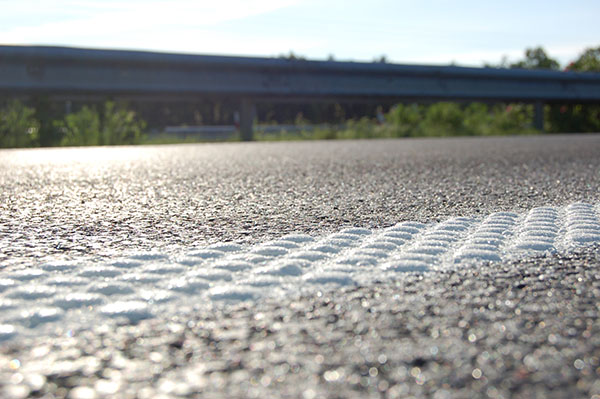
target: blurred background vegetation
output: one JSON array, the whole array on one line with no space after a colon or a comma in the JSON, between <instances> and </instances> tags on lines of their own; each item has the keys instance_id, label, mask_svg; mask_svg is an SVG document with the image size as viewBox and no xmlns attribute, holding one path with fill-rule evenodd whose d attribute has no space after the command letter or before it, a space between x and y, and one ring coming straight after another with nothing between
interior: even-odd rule
<instances>
[{"instance_id":1,"label":"blurred background vegetation","mask_svg":"<svg viewBox=\"0 0 600 399\"><path fill-rule=\"evenodd\" d=\"M257 119L264 125L282 126L280 129L256 129L255 139L260 140L326 139L445 136L523 134L540 133L533 128L533 108L531 104L437 102L397 104L387 109L371 104L311 104L297 105L260 103L257 110ZM74 104L53 102L42 96L27 101L11 100L0 102L0 147L7 148L53 146L111 145L205 141L206 137L194 136L180 137L163 133L168 126L234 125L237 103L225 101L184 102L177 103L143 102L118 103L111 101L99 103ZM544 108L545 128L546 133L600 132L600 104L548 104ZM523 60L509 64L505 59L496 65L486 65L486 67L560 70L560 64L548 55L542 47L526 49ZM600 47L588 49L563 69L568 71L600 72ZM236 139L236 136L214 136L213 140Z\"/></svg>"}]
</instances>

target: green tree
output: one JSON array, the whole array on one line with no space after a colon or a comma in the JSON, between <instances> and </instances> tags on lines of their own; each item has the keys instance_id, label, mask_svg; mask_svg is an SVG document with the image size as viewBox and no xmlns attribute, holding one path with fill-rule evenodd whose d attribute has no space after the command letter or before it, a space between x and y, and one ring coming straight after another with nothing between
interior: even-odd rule
<instances>
[{"instance_id":1,"label":"green tree","mask_svg":"<svg viewBox=\"0 0 600 399\"><path fill-rule=\"evenodd\" d=\"M289 54L285 55L286 54L282 54L278 57L281 59L286 59L292 61L302 61L306 60L306 57L301 55L296 54L292 51L290 50Z\"/></svg>"},{"instance_id":2,"label":"green tree","mask_svg":"<svg viewBox=\"0 0 600 399\"><path fill-rule=\"evenodd\" d=\"M535 48L530 48L526 49L525 54L525 59L517 62L510 65L511 68L536 69L542 69L557 70L560 68L560 64L554 59L549 57L545 50L541 47L537 47Z\"/></svg>"},{"instance_id":3,"label":"green tree","mask_svg":"<svg viewBox=\"0 0 600 399\"><path fill-rule=\"evenodd\" d=\"M585 72L600 72L600 46L595 48L589 48L584 51L577 60L569 64L567 68L569 70Z\"/></svg>"},{"instance_id":4,"label":"green tree","mask_svg":"<svg viewBox=\"0 0 600 399\"><path fill-rule=\"evenodd\" d=\"M547 119L548 131L555 132L600 132L600 105L596 104L553 104L547 107ZM600 72L600 47L586 49L575 61L571 62L566 69L578 72Z\"/></svg>"},{"instance_id":5,"label":"green tree","mask_svg":"<svg viewBox=\"0 0 600 399\"><path fill-rule=\"evenodd\" d=\"M0 147L7 148L28 147L37 144L40 123L34 118L35 110L25 106L20 102L15 100L10 102L0 110Z\"/></svg>"}]
</instances>

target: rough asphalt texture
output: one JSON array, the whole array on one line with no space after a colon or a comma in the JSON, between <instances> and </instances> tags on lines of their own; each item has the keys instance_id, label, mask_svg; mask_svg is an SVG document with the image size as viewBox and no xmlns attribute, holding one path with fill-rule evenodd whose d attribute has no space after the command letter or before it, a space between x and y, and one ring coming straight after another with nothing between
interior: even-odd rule
<instances>
[{"instance_id":1,"label":"rough asphalt texture","mask_svg":"<svg viewBox=\"0 0 600 399\"><path fill-rule=\"evenodd\" d=\"M600 398L600 323L598 319L600 288L600 247L570 255L435 274L407 275L395 282L383 282L375 286L346 289L312 298L298 298L208 311L169 320L153 320L107 332L100 327L86 335L52 341L13 342L0 344L0 384L6 397L88 397L110 395L126 397L367 397ZM183 247L228 240L255 243L291 232L324 233L346 226L383 227L405 220L434 221L448 216L486 214L501 210L520 211L538 205L561 205L579 200L597 203L600 175L600 135L509 138L242 144L157 147L0 151L0 267L39 261L60 255L71 257L83 255L111 256L128 250L151 249L175 252Z\"/></svg>"},{"instance_id":2,"label":"rough asphalt texture","mask_svg":"<svg viewBox=\"0 0 600 399\"><path fill-rule=\"evenodd\" d=\"M600 135L477 139L266 143L12 151L0 151L0 227L2 234L0 245L5 258L40 257L50 254L107 254L131 248L161 250L230 240L252 243L294 232L321 233L339 230L341 226L384 227L406 220L426 222L450 216L485 214L501 210L521 211L539 205L560 205L578 200L595 201L600 185Z\"/></svg>"}]
</instances>

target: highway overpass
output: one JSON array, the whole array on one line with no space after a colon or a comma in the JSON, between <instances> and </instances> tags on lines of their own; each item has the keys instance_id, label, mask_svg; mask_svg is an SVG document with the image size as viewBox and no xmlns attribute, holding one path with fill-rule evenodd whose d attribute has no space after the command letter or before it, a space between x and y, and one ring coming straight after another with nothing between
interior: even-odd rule
<instances>
[{"instance_id":1,"label":"highway overpass","mask_svg":"<svg viewBox=\"0 0 600 399\"><path fill-rule=\"evenodd\" d=\"M262 101L310 102L314 101L389 102L450 100L467 101L511 101L532 103L536 105L535 127L543 128L543 103L577 103L600 102L600 73L586 73L444 66L406 65L370 63L321 61L157 53L151 52L36 46L0 46L0 96L23 96L46 95L53 98L78 99L118 98L145 99L235 98L240 103L242 138L252 139L252 126L256 103Z\"/></svg>"}]
</instances>

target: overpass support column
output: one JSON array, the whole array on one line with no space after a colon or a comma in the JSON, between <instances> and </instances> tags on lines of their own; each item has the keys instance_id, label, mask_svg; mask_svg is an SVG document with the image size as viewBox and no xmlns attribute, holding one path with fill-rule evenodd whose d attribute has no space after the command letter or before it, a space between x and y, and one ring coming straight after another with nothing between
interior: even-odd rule
<instances>
[{"instance_id":1,"label":"overpass support column","mask_svg":"<svg viewBox=\"0 0 600 399\"><path fill-rule=\"evenodd\" d=\"M240 125L241 141L253 141L253 128L254 120L256 116L256 105L249 99L242 99L241 103L240 120Z\"/></svg>"},{"instance_id":2,"label":"overpass support column","mask_svg":"<svg viewBox=\"0 0 600 399\"><path fill-rule=\"evenodd\" d=\"M544 131L544 103L541 101L536 101L534 104L534 120L533 122L534 128L542 132Z\"/></svg>"}]
</instances>

